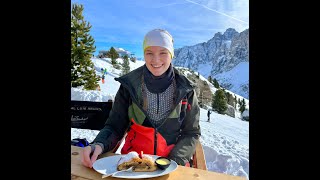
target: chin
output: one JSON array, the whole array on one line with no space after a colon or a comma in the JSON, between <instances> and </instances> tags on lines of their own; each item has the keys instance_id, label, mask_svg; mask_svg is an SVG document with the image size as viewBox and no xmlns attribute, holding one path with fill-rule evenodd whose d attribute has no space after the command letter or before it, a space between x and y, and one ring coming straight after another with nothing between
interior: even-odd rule
<instances>
[{"instance_id":1,"label":"chin","mask_svg":"<svg viewBox=\"0 0 320 180\"><path fill-rule=\"evenodd\" d=\"M160 76L166 71L160 70L162 71L156 70L158 71L150 72L155 76Z\"/></svg>"},{"instance_id":2,"label":"chin","mask_svg":"<svg viewBox=\"0 0 320 180\"><path fill-rule=\"evenodd\" d=\"M163 74L157 73L151 73L155 76L159 76Z\"/></svg>"}]
</instances>

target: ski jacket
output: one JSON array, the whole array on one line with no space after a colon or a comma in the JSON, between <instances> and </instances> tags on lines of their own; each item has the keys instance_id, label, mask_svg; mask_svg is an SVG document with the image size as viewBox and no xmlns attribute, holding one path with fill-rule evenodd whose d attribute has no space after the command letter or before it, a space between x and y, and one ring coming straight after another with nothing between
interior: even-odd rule
<instances>
[{"instance_id":1,"label":"ski jacket","mask_svg":"<svg viewBox=\"0 0 320 180\"><path fill-rule=\"evenodd\" d=\"M93 142L98 142L104 144L104 152L112 150L127 131L126 143L121 152L129 152L131 149L123 149L129 146L130 133L136 126L147 127L146 131L151 131L155 135L151 138L153 142L150 154L159 154L159 149L164 147L169 158L174 160L181 165L185 165L190 159L194 152L197 141L201 135L200 131L199 120L200 111L197 98L195 92L194 85L184 76L180 74L178 70L174 68L176 86L174 107L169 115L166 119L159 127L155 128L150 122L146 112L142 107L143 99L141 89L143 70L144 67L142 66L121 77L114 79L121 83L120 87L116 95L113 107L103 129L102 128ZM142 138L136 143L131 143L134 145L133 149L138 150L140 144L145 142ZM157 142L161 136L166 144ZM148 150L143 150L145 154ZM158 144L162 144L158 148Z\"/></svg>"}]
</instances>

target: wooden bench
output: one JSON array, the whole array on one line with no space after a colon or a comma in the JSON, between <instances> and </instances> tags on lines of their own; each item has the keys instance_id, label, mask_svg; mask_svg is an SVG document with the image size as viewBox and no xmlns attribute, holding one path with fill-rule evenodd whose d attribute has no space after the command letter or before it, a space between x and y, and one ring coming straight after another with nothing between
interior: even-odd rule
<instances>
[{"instance_id":1,"label":"wooden bench","mask_svg":"<svg viewBox=\"0 0 320 180\"><path fill-rule=\"evenodd\" d=\"M112 107L113 103L112 101L104 102L79 101L73 101L72 99L71 104L71 127L80 129L101 130L104 126L104 124L109 115L110 111ZM197 142L195 153L193 154L192 161L192 167L200 169L207 170L204 152L201 144L200 141ZM122 140L118 142L117 146L110 152L116 152L116 151L121 144L124 139L123 137Z\"/></svg>"}]
</instances>

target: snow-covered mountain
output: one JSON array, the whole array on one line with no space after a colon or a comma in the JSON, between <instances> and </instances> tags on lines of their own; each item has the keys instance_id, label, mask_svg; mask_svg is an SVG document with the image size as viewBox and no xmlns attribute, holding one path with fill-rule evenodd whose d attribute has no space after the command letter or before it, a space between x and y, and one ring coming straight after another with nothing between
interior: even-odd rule
<instances>
[{"instance_id":1,"label":"snow-covered mountain","mask_svg":"<svg viewBox=\"0 0 320 180\"><path fill-rule=\"evenodd\" d=\"M217 79L220 85L225 88L248 99L249 99L249 28L240 33L232 28L228 28L223 34L219 32L215 34L213 38L205 42L191 46L186 46L175 50L175 57L172 62L175 66L186 67L195 71L200 72L200 74L207 78L210 76Z\"/></svg>"}]
</instances>

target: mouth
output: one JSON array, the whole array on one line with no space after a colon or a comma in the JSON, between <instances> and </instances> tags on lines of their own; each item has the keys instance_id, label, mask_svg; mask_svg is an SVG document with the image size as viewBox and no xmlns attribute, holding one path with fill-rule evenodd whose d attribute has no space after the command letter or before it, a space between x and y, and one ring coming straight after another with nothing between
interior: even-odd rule
<instances>
[{"instance_id":1,"label":"mouth","mask_svg":"<svg viewBox=\"0 0 320 180\"><path fill-rule=\"evenodd\" d=\"M161 68L163 65L164 64L158 65L151 64L152 67L155 68Z\"/></svg>"}]
</instances>

